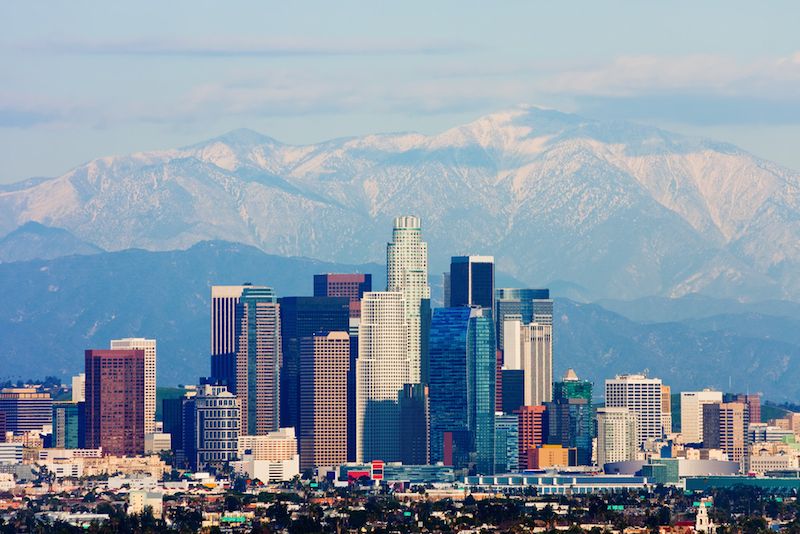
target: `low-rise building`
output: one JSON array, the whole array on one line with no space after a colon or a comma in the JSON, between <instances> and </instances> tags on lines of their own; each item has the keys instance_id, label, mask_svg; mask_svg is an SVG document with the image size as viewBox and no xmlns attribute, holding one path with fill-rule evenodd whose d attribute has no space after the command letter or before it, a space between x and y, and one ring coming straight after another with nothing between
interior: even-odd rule
<instances>
[{"instance_id":1,"label":"low-rise building","mask_svg":"<svg viewBox=\"0 0 800 534\"><path fill-rule=\"evenodd\" d=\"M128 502L127 513L130 515L144 513L148 507L151 509L153 517L158 518L163 517L163 493L143 490L131 490L128 495Z\"/></svg>"}]
</instances>

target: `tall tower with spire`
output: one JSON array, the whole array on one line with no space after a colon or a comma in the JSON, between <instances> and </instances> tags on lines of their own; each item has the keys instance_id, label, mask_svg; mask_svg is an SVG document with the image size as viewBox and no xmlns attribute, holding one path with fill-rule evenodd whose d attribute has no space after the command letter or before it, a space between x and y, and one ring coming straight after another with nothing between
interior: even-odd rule
<instances>
[{"instance_id":1,"label":"tall tower with spire","mask_svg":"<svg viewBox=\"0 0 800 534\"><path fill-rule=\"evenodd\" d=\"M387 245L387 292L402 292L405 305L405 314L408 331L407 351L409 362L409 383L420 383L424 373L422 358L423 350L423 338L422 333L424 309L422 305L430 299L430 287L428 281L428 254L427 243L421 240L421 222L417 216L401 216L395 218L392 239Z\"/></svg>"}]
</instances>

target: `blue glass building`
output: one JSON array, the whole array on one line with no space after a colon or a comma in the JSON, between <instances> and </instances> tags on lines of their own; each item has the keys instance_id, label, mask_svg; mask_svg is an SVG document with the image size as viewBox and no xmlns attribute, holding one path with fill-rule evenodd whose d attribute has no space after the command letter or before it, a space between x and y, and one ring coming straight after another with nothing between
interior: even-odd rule
<instances>
[{"instance_id":1,"label":"blue glass building","mask_svg":"<svg viewBox=\"0 0 800 534\"><path fill-rule=\"evenodd\" d=\"M472 308L468 331L468 386L469 426L474 438L474 445L476 456L475 467L479 474L493 474L495 467L495 424L496 350L494 331L495 327L490 309Z\"/></svg>"}]
</instances>

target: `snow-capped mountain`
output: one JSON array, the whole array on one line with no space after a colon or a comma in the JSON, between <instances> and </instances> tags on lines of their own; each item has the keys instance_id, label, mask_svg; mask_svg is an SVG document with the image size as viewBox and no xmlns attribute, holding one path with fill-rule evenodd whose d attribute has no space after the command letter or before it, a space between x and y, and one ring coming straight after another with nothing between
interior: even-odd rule
<instances>
[{"instance_id":1,"label":"snow-capped mountain","mask_svg":"<svg viewBox=\"0 0 800 534\"><path fill-rule=\"evenodd\" d=\"M96 159L57 178L0 190L0 235L30 221L63 228L108 251L136 247L159 250L184 248L205 239L223 239L255 245L272 254L305 256L348 263L382 260L393 216L410 212L422 217L433 269L444 269L450 254L495 254L499 268L533 285L561 279L579 285L596 297L676 296L696 292L717 296L800 299L800 173L757 158L731 145L681 136L654 128L621 122L601 122L540 108L521 108L494 114L437 135L388 134L333 140L316 145L290 146L246 129L185 148Z\"/></svg>"}]
</instances>

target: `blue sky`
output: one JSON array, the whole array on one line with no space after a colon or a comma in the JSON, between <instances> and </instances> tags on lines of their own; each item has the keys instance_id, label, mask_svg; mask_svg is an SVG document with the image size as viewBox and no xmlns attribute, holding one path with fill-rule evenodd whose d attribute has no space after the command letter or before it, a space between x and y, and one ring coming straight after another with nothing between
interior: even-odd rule
<instances>
[{"instance_id":1,"label":"blue sky","mask_svg":"<svg viewBox=\"0 0 800 534\"><path fill-rule=\"evenodd\" d=\"M93 157L191 144L239 127L249 127L289 143L309 143L335 137L386 131L435 133L491 112L521 104L539 104L598 118L627 119L727 141L795 169L800 169L800 43L798 2L514 2L180 2L19 2L0 4L0 182L11 182L34 176L55 176Z\"/></svg>"}]
</instances>

